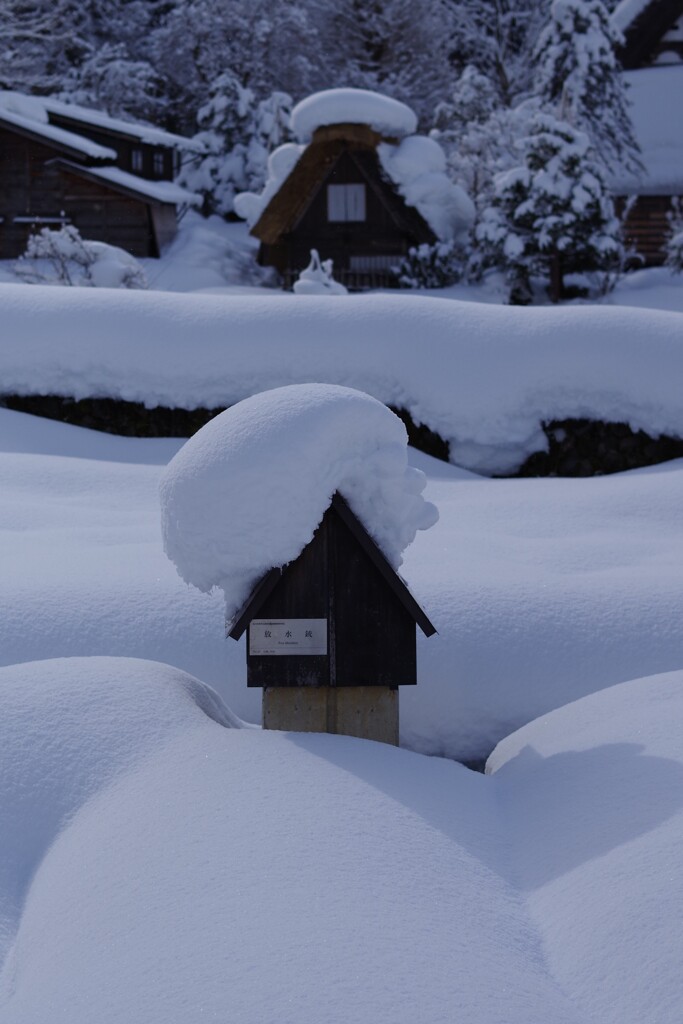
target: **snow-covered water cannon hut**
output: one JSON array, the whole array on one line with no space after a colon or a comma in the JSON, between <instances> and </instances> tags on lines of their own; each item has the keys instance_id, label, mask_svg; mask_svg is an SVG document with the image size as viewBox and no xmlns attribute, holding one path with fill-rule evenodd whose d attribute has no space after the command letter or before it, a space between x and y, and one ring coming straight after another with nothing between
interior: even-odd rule
<instances>
[{"instance_id":1,"label":"snow-covered water cannon hut","mask_svg":"<svg viewBox=\"0 0 683 1024\"><path fill-rule=\"evenodd\" d=\"M161 482L162 525L165 549L183 578L206 592L220 586L226 597L227 635L238 641L247 632L247 685L263 688L262 721L265 728L298 731L333 732L398 744L398 686L416 684L416 626L429 636L436 630L397 572L405 549L419 530L428 529L439 519L437 509L422 497L426 476L407 463L407 435L402 421L377 400L364 393L336 385L304 384L280 388L248 398L213 419L188 441L167 467Z\"/></svg>"},{"instance_id":2,"label":"snow-covered water cannon hut","mask_svg":"<svg viewBox=\"0 0 683 1024\"><path fill-rule=\"evenodd\" d=\"M395 268L412 247L457 239L467 234L474 217L473 204L463 190L446 176L446 155L435 140L415 134L418 119L408 105L365 89L340 88L317 93L301 101L293 110L291 125L298 142L278 147L269 158L269 177L262 194L242 193L235 198L235 211L249 222L252 234L260 240L259 263L277 268L288 288L309 262L312 248L318 251L322 259L333 261L335 279L352 289L395 285Z\"/></svg>"}]
</instances>

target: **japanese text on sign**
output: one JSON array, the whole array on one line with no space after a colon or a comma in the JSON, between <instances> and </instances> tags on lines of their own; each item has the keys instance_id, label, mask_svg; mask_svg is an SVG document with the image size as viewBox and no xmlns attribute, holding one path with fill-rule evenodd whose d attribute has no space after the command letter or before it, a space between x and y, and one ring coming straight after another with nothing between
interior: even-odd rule
<instances>
[{"instance_id":1,"label":"japanese text on sign","mask_svg":"<svg viewBox=\"0 0 683 1024\"><path fill-rule=\"evenodd\" d=\"M327 619L322 619L289 619L285 620L259 619L252 620L249 626L249 655L327 655Z\"/></svg>"}]
</instances>

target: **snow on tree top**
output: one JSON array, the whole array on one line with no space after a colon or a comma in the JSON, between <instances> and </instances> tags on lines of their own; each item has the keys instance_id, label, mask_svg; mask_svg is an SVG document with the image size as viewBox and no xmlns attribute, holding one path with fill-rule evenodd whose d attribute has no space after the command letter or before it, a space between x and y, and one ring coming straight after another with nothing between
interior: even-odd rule
<instances>
[{"instance_id":1,"label":"snow on tree top","mask_svg":"<svg viewBox=\"0 0 683 1024\"><path fill-rule=\"evenodd\" d=\"M401 565L401 555L419 529L428 529L438 518L437 509L420 496L426 482L424 474L407 465L407 436L403 423L382 403L364 393L336 385L302 384L275 389L248 398L213 419L187 442L169 464L161 480L160 491L164 548L183 579L206 592L217 586L224 590L228 619L242 606L255 582L272 567L284 565L297 557L312 537L336 491L340 492L394 567Z\"/></svg>"},{"instance_id":2,"label":"snow on tree top","mask_svg":"<svg viewBox=\"0 0 683 1024\"><path fill-rule=\"evenodd\" d=\"M403 137L414 133L417 126L417 116L408 106L389 97L367 90L352 88L337 88L324 91L308 96L294 107L291 117L291 129L301 142L309 141L316 129L327 125L351 123L367 125L386 137Z\"/></svg>"}]
</instances>

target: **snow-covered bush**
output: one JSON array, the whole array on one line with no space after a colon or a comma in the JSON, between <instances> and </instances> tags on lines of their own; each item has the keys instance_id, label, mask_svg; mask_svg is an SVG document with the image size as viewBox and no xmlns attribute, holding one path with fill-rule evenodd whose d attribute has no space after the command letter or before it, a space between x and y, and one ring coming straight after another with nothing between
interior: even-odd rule
<instances>
[{"instance_id":1,"label":"snow-covered bush","mask_svg":"<svg viewBox=\"0 0 683 1024\"><path fill-rule=\"evenodd\" d=\"M665 265L670 268L673 273L683 273L683 204L680 199L673 199L672 204L672 209L668 216L670 230L665 243L664 250L666 254Z\"/></svg>"},{"instance_id":2,"label":"snow-covered bush","mask_svg":"<svg viewBox=\"0 0 683 1024\"><path fill-rule=\"evenodd\" d=\"M15 274L28 283L52 284L69 286L143 289L148 287L142 266L126 250L98 241L84 240L74 225L65 225L58 230L44 228L29 238L26 250L15 264Z\"/></svg>"},{"instance_id":3,"label":"snow-covered bush","mask_svg":"<svg viewBox=\"0 0 683 1024\"><path fill-rule=\"evenodd\" d=\"M233 213L235 194L248 190L259 191L266 183L268 158L271 152L288 138L291 97L284 92L276 92L257 103L254 91L245 87L231 72L225 72L212 84L207 103L199 109L197 119L200 130L194 138L205 147L206 154L199 162L193 161L182 168L178 181L182 186L204 196L204 214L216 213L224 216Z\"/></svg>"},{"instance_id":4,"label":"snow-covered bush","mask_svg":"<svg viewBox=\"0 0 683 1024\"><path fill-rule=\"evenodd\" d=\"M454 242L438 242L432 245L426 244L411 248L406 256L395 269L399 285L405 288L442 288L459 282L467 272L468 256L464 247Z\"/></svg>"},{"instance_id":5,"label":"snow-covered bush","mask_svg":"<svg viewBox=\"0 0 683 1024\"><path fill-rule=\"evenodd\" d=\"M313 249L311 253L311 259L307 267L302 271L293 286L293 291L300 295L332 295L347 294L347 289L333 278L333 262L330 258L322 262L317 250Z\"/></svg>"},{"instance_id":6,"label":"snow-covered bush","mask_svg":"<svg viewBox=\"0 0 683 1024\"><path fill-rule=\"evenodd\" d=\"M564 273L608 271L619 265L622 252L621 230L602 169L596 162L587 135L547 114L539 113L534 117L530 134L523 141L524 163L495 177L493 202L484 212L477 228L477 237L487 261L505 270L511 287L510 301L520 303L531 302L531 277L549 278L552 301L560 299Z\"/></svg>"}]
</instances>

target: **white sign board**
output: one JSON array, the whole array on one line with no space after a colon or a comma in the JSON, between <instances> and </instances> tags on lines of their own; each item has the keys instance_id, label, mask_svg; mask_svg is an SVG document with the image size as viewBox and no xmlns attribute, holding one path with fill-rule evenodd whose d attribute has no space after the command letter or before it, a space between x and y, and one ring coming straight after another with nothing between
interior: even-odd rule
<instances>
[{"instance_id":1,"label":"white sign board","mask_svg":"<svg viewBox=\"0 0 683 1024\"><path fill-rule=\"evenodd\" d=\"M321 619L297 619L277 620L253 619L249 626L249 655L327 655L327 619Z\"/></svg>"}]
</instances>

